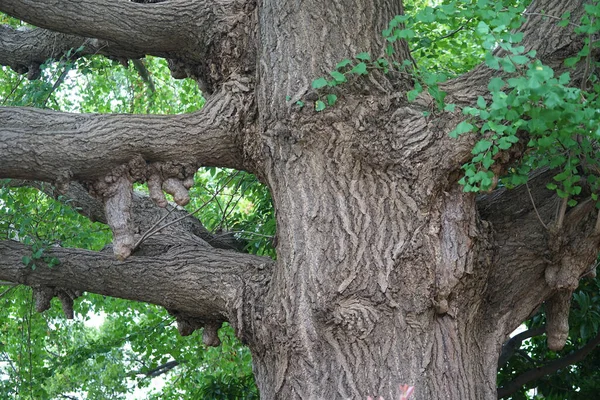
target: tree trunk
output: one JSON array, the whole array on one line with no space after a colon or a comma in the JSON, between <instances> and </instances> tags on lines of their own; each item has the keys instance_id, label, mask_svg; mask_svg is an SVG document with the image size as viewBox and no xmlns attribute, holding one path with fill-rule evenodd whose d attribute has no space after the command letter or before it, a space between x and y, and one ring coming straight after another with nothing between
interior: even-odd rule
<instances>
[{"instance_id":1,"label":"tree trunk","mask_svg":"<svg viewBox=\"0 0 600 400\"><path fill-rule=\"evenodd\" d=\"M150 47L139 37L130 51L160 54L186 65L186 74L205 81L214 92L203 113L177 117L70 116L42 111L0 109L0 137L12 146L0 144L0 177L51 180L63 185L70 179L86 181L101 195L108 210L133 180L154 180L189 178L189 166L206 165L229 166L253 171L270 186L277 217L277 262L244 255L234 261L230 252L215 251L194 235L183 248L171 247L175 235L171 235L167 255L159 245L149 250L124 249L121 256L134 252L125 264L87 254L86 263L110 268L111 274L95 275L73 264L62 273L25 271L14 266L20 255L3 259L2 255L24 251L16 245L0 246L0 278L36 285L52 285L74 289L80 288L162 304L175 312L183 325L216 327L227 319L252 350L257 383L263 399L364 399L373 395L396 400L404 383L415 387L414 399L487 399L496 398L496 368L501 346L507 335L546 299L557 318L556 327L564 323L565 299L597 253L599 237L594 230L595 214L588 202L571 210L562 231L540 230L539 219L551 225L556 211L556 200L546 192L542 174L527 187L510 192L503 189L477 199L458 185L462 164L470 158L474 137L451 139L448 134L462 118L460 112L429 115L432 99L426 94L409 104L405 95L413 80L373 72L332 90L339 98L336 106L316 114L311 102L324 95L311 90L311 80L328 73L339 61L367 51L373 59L383 54L385 43L380 33L394 16L403 13L401 0L259 1L257 5L235 1L198 2L199 8L178 0L158 4L146 21L140 4L130 10L123 1L121 13L133 12L141 25L157 22L164 7L178 7L189 18L195 11L207 38L226 42L220 46L195 47L193 40L173 51L173 42L160 30L152 30L157 42ZM10 0L1 9L23 18L33 6L29 21L67 33L70 44L76 34L96 35L112 42L104 50L123 55L126 43L118 23L107 33L103 24L91 24L81 33L72 25L58 30L64 20L49 18L33 2ZM540 57L563 57L579 50L552 20L533 17L524 28L527 32L545 31L550 44L539 50ZM493 72L480 67L467 76L448 83L445 88L459 106L467 105L485 92ZM581 9L581 2L537 1L530 7L531 15L556 15ZM126 210L136 198L119 205L125 218L123 243L130 243L133 227L140 224ZM134 282L137 269L156 278L139 283L131 296L121 285ZM397 42L395 57L398 62L411 59L406 42ZM19 53L4 63L28 66ZM82 151L91 143L105 148L106 153ZM92 7L104 7L115 2L85 0ZM189 26L178 37L183 41L196 31ZM131 268L119 281L118 266ZM58 140L70 143L65 150L54 144ZM95 17L79 10L81 21ZM191 57L182 57L184 51L195 51ZM120 188L112 188L117 173ZM171 293L187 293L184 300ZM183 163L165 167L170 160ZM69 274L80 277L76 285Z\"/></svg>"},{"instance_id":2,"label":"tree trunk","mask_svg":"<svg viewBox=\"0 0 600 400\"><path fill-rule=\"evenodd\" d=\"M259 387L265 399L365 398L376 394L388 399L399 399L399 384L409 384L418 388L417 398L481 399L495 397L495 365L503 336L494 329L486 329L481 307L485 268L474 256L485 243L488 231L476 223L473 197L460 193L460 189L428 196L424 189L415 187L397 171L379 172L365 162L352 157L332 129L319 129L320 134L327 137L330 151L305 151L291 162L289 153L276 166L277 176L271 180L278 217L278 259L266 309L252 345Z\"/></svg>"},{"instance_id":3,"label":"tree trunk","mask_svg":"<svg viewBox=\"0 0 600 400\"><path fill-rule=\"evenodd\" d=\"M266 179L272 190L278 225L278 260L262 319L255 322L255 337L251 342L258 386L264 399L366 398L370 394L396 400L401 383L417 386L416 398L491 398L495 396L495 367L502 338L496 331L483 329L480 305L486 269L475 256L487 239L488 231L477 223L474 196L463 194L455 183L443 182L453 161L430 157L427 148L439 139L426 119L402 100L379 96L375 88L391 86L383 76L376 82L361 82L367 95L346 93L342 103L316 117L312 111L295 109L284 102L285 97L305 92L311 82L306 78L319 76L343 59L365 51L376 57L383 52L381 33L389 20L402 11L397 1L382 0L365 9L365 2L304 2L299 9L293 3L265 2L260 9L262 56L258 98L268 171ZM400 60L408 54L400 47L397 56ZM285 51L276 48L285 37ZM410 119L412 126L401 125Z\"/></svg>"}]
</instances>

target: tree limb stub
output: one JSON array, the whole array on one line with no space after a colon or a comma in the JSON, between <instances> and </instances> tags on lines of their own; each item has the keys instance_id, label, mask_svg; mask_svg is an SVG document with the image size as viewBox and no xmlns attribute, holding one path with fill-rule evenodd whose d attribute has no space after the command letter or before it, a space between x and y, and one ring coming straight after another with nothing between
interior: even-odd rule
<instances>
[{"instance_id":1,"label":"tree limb stub","mask_svg":"<svg viewBox=\"0 0 600 400\"><path fill-rule=\"evenodd\" d=\"M31 252L26 245L11 241L0 241L0 279L31 286L53 288L69 291L87 291L104 295L155 304L202 321L206 324L227 320L235 326L249 326L242 320L249 317L243 308L258 299L242 299L248 293L262 291L269 283L273 261L267 258L198 246L174 248L157 257L131 257L123 262L116 261L109 253L52 247L48 255L60 259L60 265L48 269L42 262L34 271L22 263L21 258Z\"/></svg>"},{"instance_id":2,"label":"tree limb stub","mask_svg":"<svg viewBox=\"0 0 600 400\"><path fill-rule=\"evenodd\" d=\"M564 346L568 337L569 331L569 325L568 320L571 302L572 290L560 290L554 294L551 298L546 301L547 337L548 348L553 351L560 351Z\"/></svg>"},{"instance_id":3,"label":"tree limb stub","mask_svg":"<svg viewBox=\"0 0 600 400\"><path fill-rule=\"evenodd\" d=\"M203 110L192 114L169 116L145 115L102 115L92 114L84 115L14 107L0 108L0 176L21 179L48 181L93 180L107 175L115 168L137 157L141 157L148 163L175 160L185 163L244 169L240 132L248 101L247 95L233 94L224 91L210 98Z\"/></svg>"}]
</instances>

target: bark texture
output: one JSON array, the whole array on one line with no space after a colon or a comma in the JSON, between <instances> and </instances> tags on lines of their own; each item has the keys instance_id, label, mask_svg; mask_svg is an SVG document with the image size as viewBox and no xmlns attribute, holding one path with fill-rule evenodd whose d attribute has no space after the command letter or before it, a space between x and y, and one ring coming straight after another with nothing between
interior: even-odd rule
<instances>
[{"instance_id":1,"label":"bark texture","mask_svg":"<svg viewBox=\"0 0 600 400\"><path fill-rule=\"evenodd\" d=\"M564 341L570 295L597 255L600 238L595 227L597 214L590 202L582 201L557 222L558 201L544 188L551 171L537 171L528 185L512 191L500 189L481 197L463 193L457 182L462 164L469 159L475 138L450 139L447 134L461 121L461 112L424 115L432 102L426 93L409 105L404 94L412 85L410 78L370 74L335 90L340 103L320 113L292 106L299 99L317 99L310 83L341 60L363 52L379 56L386 45L380 34L392 17L403 12L401 2L393 0L309 1L171 1L154 4L106 1L2 1L0 9L47 30L11 31L0 41L0 63L25 72L43 57L56 57L83 40L85 54L104 40L106 56L134 59L148 53L169 58L174 77L192 76L211 94L202 112L179 116L77 115L26 109L0 108L0 177L54 182L58 189L86 205L82 212L109 223L115 234L114 255L56 248L55 253L63 262L54 269L27 270L19 260L28 250L18 243L0 242L0 279L42 287L47 298L61 290L83 290L163 305L178 317L183 335L205 325L207 343L215 344L214 331L227 320L252 351L257 382L263 399L364 399L368 396L398 397L401 383L415 386L414 399L487 399L496 397L496 369L501 347L508 334L542 303L547 302L549 345L559 349ZM185 202L190 173L200 165L233 167L256 173L271 189L277 217L277 262L217 248L197 222L180 223L136 249L131 243L166 211L131 192L132 181L147 181L157 206L167 206L160 189L175 193L177 202ZM525 45L554 67L579 50L581 43L568 29L556 28L556 21L537 14L581 13L583 1L534 1L528 10ZM494 72L480 67L444 86L453 102L464 107L483 95ZM396 62L411 59L406 43L397 43ZM49 50L51 30L62 45ZM503 162L510 163L519 155L510 153ZM91 201L82 186L99 198Z\"/></svg>"}]
</instances>

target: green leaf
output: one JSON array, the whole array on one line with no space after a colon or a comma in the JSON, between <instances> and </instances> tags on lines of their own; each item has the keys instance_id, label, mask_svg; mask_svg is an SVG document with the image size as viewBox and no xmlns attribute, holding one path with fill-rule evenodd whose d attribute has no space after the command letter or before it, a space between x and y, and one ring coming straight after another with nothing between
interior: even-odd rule
<instances>
[{"instance_id":1,"label":"green leaf","mask_svg":"<svg viewBox=\"0 0 600 400\"><path fill-rule=\"evenodd\" d=\"M505 86L506 82L502 79L498 77L493 77L490 81L488 85L488 89L492 92L497 92L499 91Z\"/></svg>"},{"instance_id":2,"label":"green leaf","mask_svg":"<svg viewBox=\"0 0 600 400\"><path fill-rule=\"evenodd\" d=\"M511 60L507 58L502 58L500 59L500 63L501 65L503 70L508 73L512 73L516 71L516 67L515 66Z\"/></svg>"},{"instance_id":3,"label":"green leaf","mask_svg":"<svg viewBox=\"0 0 600 400\"><path fill-rule=\"evenodd\" d=\"M452 103L450 104L446 104L444 107L444 111L449 112L454 112L455 110L456 105Z\"/></svg>"},{"instance_id":4,"label":"green leaf","mask_svg":"<svg viewBox=\"0 0 600 400\"><path fill-rule=\"evenodd\" d=\"M29 264L30 264L32 260L31 257L27 256L23 256L22 258L22 262L25 266L29 266Z\"/></svg>"},{"instance_id":5,"label":"green leaf","mask_svg":"<svg viewBox=\"0 0 600 400\"><path fill-rule=\"evenodd\" d=\"M340 83L346 82L347 80L344 74L341 73L337 71L332 71L331 70L330 75L334 78L335 82Z\"/></svg>"},{"instance_id":6,"label":"green leaf","mask_svg":"<svg viewBox=\"0 0 600 400\"><path fill-rule=\"evenodd\" d=\"M370 57L369 53L365 52L362 52L355 56L356 59L363 61L370 61Z\"/></svg>"},{"instance_id":7,"label":"green leaf","mask_svg":"<svg viewBox=\"0 0 600 400\"><path fill-rule=\"evenodd\" d=\"M328 81L323 77L317 79L312 82L312 88L315 89L319 89L324 87L328 85Z\"/></svg>"},{"instance_id":8,"label":"green leaf","mask_svg":"<svg viewBox=\"0 0 600 400\"><path fill-rule=\"evenodd\" d=\"M367 70L367 66L364 62L360 62L360 63L353 67L351 71L349 72L361 75L364 75L368 73Z\"/></svg>"},{"instance_id":9,"label":"green leaf","mask_svg":"<svg viewBox=\"0 0 600 400\"><path fill-rule=\"evenodd\" d=\"M485 58L485 62L488 67L495 70L498 70L500 67L498 59L491 54L493 53L487 52L486 51Z\"/></svg>"},{"instance_id":10,"label":"green leaf","mask_svg":"<svg viewBox=\"0 0 600 400\"><path fill-rule=\"evenodd\" d=\"M568 72L564 72L566 73L561 74L559 78L559 84L563 85L567 85L570 81L570 75Z\"/></svg>"},{"instance_id":11,"label":"green leaf","mask_svg":"<svg viewBox=\"0 0 600 400\"><path fill-rule=\"evenodd\" d=\"M340 69L347 66L351 64L353 62L349 59L344 59L337 64L335 68L338 69Z\"/></svg>"},{"instance_id":12,"label":"green leaf","mask_svg":"<svg viewBox=\"0 0 600 400\"><path fill-rule=\"evenodd\" d=\"M580 60L580 57L572 57L565 59L564 63L566 67L572 67L576 65Z\"/></svg>"},{"instance_id":13,"label":"green leaf","mask_svg":"<svg viewBox=\"0 0 600 400\"><path fill-rule=\"evenodd\" d=\"M559 21L558 26L562 27L566 27L569 23L570 17L571 17L571 13L570 11L566 11L566 12L562 14L560 22Z\"/></svg>"},{"instance_id":14,"label":"green leaf","mask_svg":"<svg viewBox=\"0 0 600 400\"><path fill-rule=\"evenodd\" d=\"M521 65L525 64L530 61L528 57L523 55L514 55L516 56L511 56L510 59L515 63L519 65Z\"/></svg>"},{"instance_id":15,"label":"green leaf","mask_svg":"<svg viewBox=\"0 0 600 400\"><path fill-rule=\"evenodd\" d=\"M456 127L456 128L449 133L450 137L457 138L459 135L472 131L474 127L473 125L466 121L461 121Z\"/></svg>"},{"instance_id":16,"label":"green leaf","mask_svg":"<svg viewBox=\"0 0 600 400\"><path fill-rule=\"evenodd\" d=\"M491 147L493 143L490 141L483 139L476 143L472 151L472 154L476 154L485 152Z\"/></svg>"},{"instance_id":17,"label":"green leaf","mask_svg":"<svg viewBox=\"0 0 600 400\"><path fill-rule=\"evenodd\" d=\"M327 98L327 103L329 106L333 106L336 102L337 100L337 96L334 94L328 94L326 98Z\"/></svg>"},{"instance_id":18,"label":"green leaf","mask_svg":"<svg viewBox=\"0 0 600 400\"><path fill-rule=\"evenodd\" d=\"M319 100L315 102L315 110L318 112L323 111L326 107L325 103L323 101Z\"/></svg>"},{"instance_id":19,"label":"green leaf","mask_svg":"<svg viewBox=\"0 0 600 400\"><path fill-rule=\"evenodd\" d=\"M421 92L422 91L418 90L415 89L408 92L407 93L407 98L409 102L413 102L418 96Z\"/></svg>"},{"instance_id":20,"label":"green leaf","mask_svg":"<svg viewBox=\"0 0 600 400\"><path fill-rule=\"evenodd\" d=\"M35 259L40 259L42 256L44 252L44 248L39 248L39 249L34 252L33 251L32 258Z\"/></svg>"},{"instance_id":21,"label":"green leaf","mask_svg":"<svg viewBox=\"0 0 600 400\"><path fill-rule=\"evenodd\" d=\"M477 26L476 28L476 32L481 35L487 35L489 32L490 34L490 29L488 25L485 22L481 21L480 21Z\"/></svg>"},{"instance_id":22,"label":"green leaf","mask_svg":"<svg viewBox=\"0 0 600 400\"><path fill-rule=\"evenodd\" d=\"M477 106L482 109L485 109L487 106L487 104L485 100L482 96L479 96L477 102Z\"/></svg>"}]
</instances>

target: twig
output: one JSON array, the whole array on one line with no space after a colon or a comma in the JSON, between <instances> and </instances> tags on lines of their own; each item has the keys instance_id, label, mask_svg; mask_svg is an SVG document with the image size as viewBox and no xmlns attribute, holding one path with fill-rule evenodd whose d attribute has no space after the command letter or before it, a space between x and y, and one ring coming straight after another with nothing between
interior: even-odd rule
<instances>
[{"instance_id":1,"label":"twig","mask_svg":"<svg viewBox=\"0 0 600 400\"><path fill-rule=\"evenodd\" d=\"M157 92L151 76L147 68L141 59L132 59L131 61L134 67L142 79L147 85L151 92L153 93Z\"/></svg>"},{"instance_id":2,"label":"twig","mask_svg":"<svg viewBox=\"0 0 600 400\"><path fill-rule=\"evenodd\" d=\"M163 221L172 213L175 208L173 206L168 212L149 228L142 236L135 245L132 251L136 249L146 237L150 235L157 226Z\"/></svg>"},{"instance_id":3,"label":"twig","mask_svg":"<svg viewBox=\"0 0 600 400\"><path fill-rule=\"evenodd\" d=\"M527 182L525 184L530 199L535 212L540 222L546 230L547 229L548 229L547 225L544 223L538 211Z\"/></svg>"},{"instance_id":4,"label":"twig","mask_svg":"<svg viewBox=\"0 0 600 400\"><path fill-rule=\"evenodd\" d=\"M166 228L187 218L195 214L201 210L209 204L231 181L234 177L238 175L240 171L236 171L236 173L232 174L225 184L214 193L212 197L192 212L182 217L176 219L154 230L150 229L140 238L133 248L132 252L146 239L151 236ZM162 221L165 217L160 220Z\"/></svg>"},{"instance_id":5,"label":"twig","mask_svg":"<svg viewBox=\"0 0 600 400\"><path fill-rule=\"evenodd\" d=\"M5 98L2 102L2 103L0 104L5 105L9 99L16 91L23 81L24 79L24 75L21 75L17 84L13 86L11 91Z\"/></svg>"},{"instance_id":6,"label":"twig","mask_svg":"<svg viewBox=\"0 0 600 400\"><path fill-rule=\"evenodd\" d=\"M11 291L18 286L20 286L17 284L12 284L12 286L7 289L0 294L0 298L4 297L6 295Z\"/></svg>"},{"instance_id":7,"label":"twig","mask_svg":"<svg viewBox=\"0 0 600 400\"><path fill-rule=\"evenodd\" d=\"M526 12L522 14L526 16L539 16L546 17L557 20L561 21L564 20L560 17L549 15L541 13L530 12ZM568 21L568 24L577 27L582 27L579 25Z\"/></svg>"},{"instance_id":8,"label":"twig","mask_svg":"<svg viewBox=\"0 0 600 400\"><path fill-rule=\"evenodd\" d=\"M68 73L72 68L74 64L71 62L67 60L65 67L62 72L59 76L50 90L46 98L42 104L42 108L45 108L48 101L52 95L64 81L66 76Z\"/></svg>"}]
</instances>

